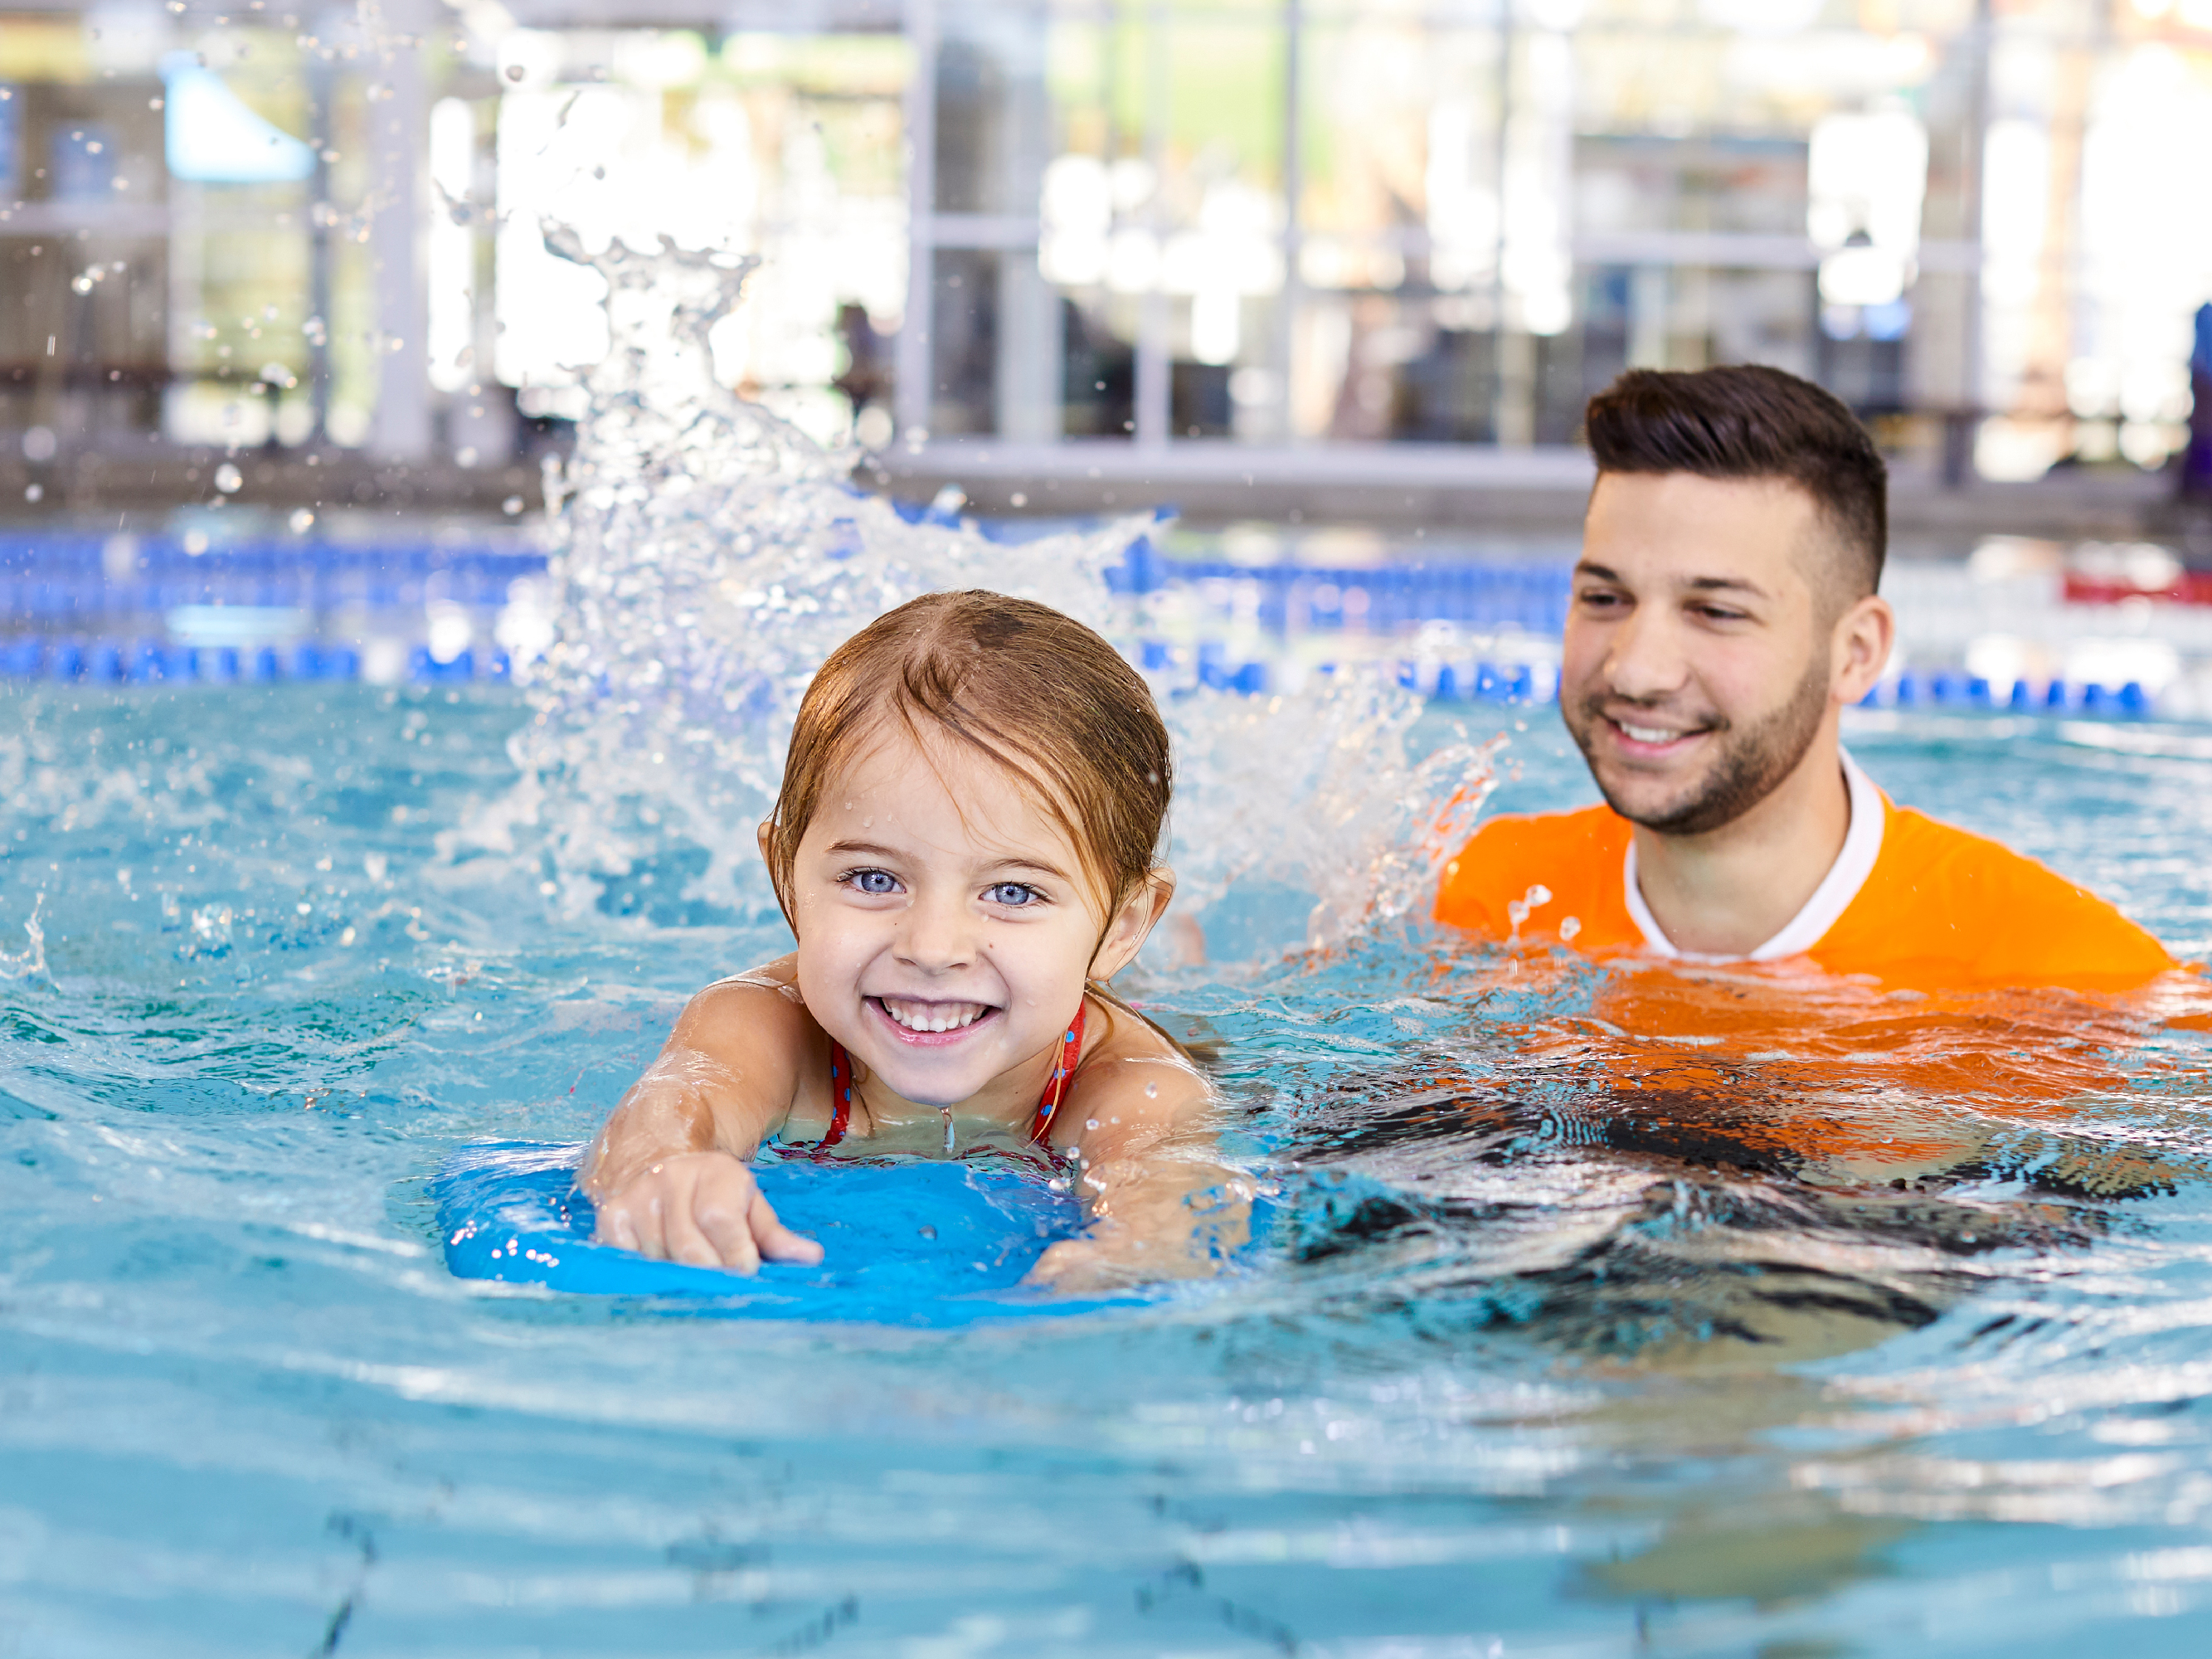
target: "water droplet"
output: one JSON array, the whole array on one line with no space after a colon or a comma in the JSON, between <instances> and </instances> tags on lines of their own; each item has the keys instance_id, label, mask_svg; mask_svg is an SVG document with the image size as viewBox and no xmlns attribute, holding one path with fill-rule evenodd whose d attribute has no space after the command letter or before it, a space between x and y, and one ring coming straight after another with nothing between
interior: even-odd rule
<instances>
[{"instance_id":1,"label":"water droplet","mask_svg":"<svg viewBox=\"0 0 2212 1659\"><path fill-rule=\"evenodd\" d=\"M308 508L303 507L294 510L288 519L289 527L295 533L303 533L315 522L315 514Z\"/></svg>"},{"instance_id":2,"label":"water droplet","mask_svg":"<svg viewBox=\"0 0 2212 1659\"><path fill-rule=\"evenodd\" d=\"M235 493L243 486L243 475L234 464L226 462L217 468L213 477L216 489L226 495Z\"/></svg>"},{"instance_id":3,"label":"water droplet","mask_svg":"<svg viewBox=\"0 0 2212 1659\"><path fill-rule=\"evenodd\" d=\"M1149 1082L1146 1085L1144 1092L1147 1097L1157 1098L1158 1092L1158 1087L1157 1084Z\"/></svg>"},{"instance_id":4,"label":"water droplet","mask_svg":"<svg viewBox=\"0 0 2212 1659\"><path fill-rule=\"evenodd\" d=\"M524 510L525 503L523 498L518 495L510 495L501 503L501 511L508 516L517 516Z\"/></svg>"},{"instance_id":5,"label":"water droplet","mask_svg":"<svg viewBox=\"0 0 2212 1659\"><path fill-rule=\"evenodd\" d=\"M504 71L506 78L512 82L518 82L524 79L526 72L523 65L517 64L507 65Z\"/></svg>"}]
</instances>

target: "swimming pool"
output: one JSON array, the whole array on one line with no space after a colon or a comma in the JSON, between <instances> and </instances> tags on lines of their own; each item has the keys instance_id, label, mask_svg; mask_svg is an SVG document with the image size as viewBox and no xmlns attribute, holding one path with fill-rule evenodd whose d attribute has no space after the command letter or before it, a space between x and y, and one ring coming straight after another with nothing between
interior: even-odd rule
<instances>
[{"instance_id":1,"label":"swimming pool","mask_svg":"<svg viewBox=\"0 0 2212 1659\"><path fill-rule=\"evenodd\" d=\"M459 1146L583 1139L658 1044L686 994L783 939L747 848L788 695L817 647L893 587L988 579L1115 615L1095 580L1106 539L994 549L947 526L859 524L857 548L823 541L841 506L793 484L775 434L720 404L738 479L704 503L695 472L647 489L624 465L701 410L609 386L615 424L576 482L564 629L532 689L494 683L0 685L0 1629L25 1654L1564 1655L2202 1651L2211 1623L2212 1189L2203 1157L2204 1039L2107 1006L2054 998L1929 1002L1712 975L1633 1031L1604 1018L1613 981L1570 963L1510 971L1397 920L1425 884L1398 849L1454 781L1492 768L1494 809L1577 804L1589 786L1547 708L1432 703L1350 674L1251 696L1183 684L1168 699L1184 767L1175 849L1201 931L1165 939L1127 987L1172 1026L1221 1042L1234 1144L1279 1188L1279 1226L1246 1271L1141 1306L944 1329L701 1316L696 1302L555 1296L448 1274L430 1183ZM2110 894L2187 957L2212 950L2212 738L2182 722L1880 708L1852 714L1855 752L1898 797L2016 844ZM1762 1133L1808 1115L1954 1158L1871 1154L1847 1170Z\"/></svg>"},{"instance_id":2,"label":"swimming pool","mask_svg":"<svg viewBox=\"0 0 2212 1659\"><path fill-rule=\"evenodd\" d=\"M2119 1078L2081 1094L2069 1133L2099 1146L2150 1147L2181 1173L2134 1196L2053 1195L1999 1160L1885 1221L1798 1202L1785 1176L1704 1167L1672 1148L1580 1142L1565 1128L1596 1098L1572 1078L1532 1076L1527 1052L1583 1020L1588 987L1462 999L1475 971L1408 942L1375 941L1318 966L1274 957L1149 974L1142 988L1169 1018L1224 1039L1249 1151L1273 1150L1316 1219L1303 1243L1233 1284L1139 1310L944 1334L682 1318L654 1303L556 1298L448 1278L424 1188L441 1155L472 1139L581 1139L651 1051L688 990L777 946L764 922L669 915L667 872L642 868L576 918L548 902L527 860L440 854L439 832L511 788L517 694L500 688L277 687L222 692L46 688L5 692L0 913L14 933L0 1071L7 1146L0 1607L22 1653L1580 1653L2199 1651L2206 1632L2212 1216L2201 1160L2203 1048L2190 1036L2126 1036ZM2038 729L1889 714L1856 750L1893 790L2094 880L2186 953L2212 944L2204 758L2183 732L2128 753ZM1339 1156L1357 1111L1449 1066L1525 1104L1524 1141L1504 1159L1471 1131L1460 1149L1491 1186L1385 1225L1408 1145ZM1775 1351L1690 1333L1784 1259L1827 1297ZM1564 804L1585 788L1547 713L1514 733L1506 805ZM1224 955L1303 919L1284 892L1261 890L1212 931ZM2009 1108L1971 1087L1892 1102L1903 1120Z\"/></svg>"}]
</instances>

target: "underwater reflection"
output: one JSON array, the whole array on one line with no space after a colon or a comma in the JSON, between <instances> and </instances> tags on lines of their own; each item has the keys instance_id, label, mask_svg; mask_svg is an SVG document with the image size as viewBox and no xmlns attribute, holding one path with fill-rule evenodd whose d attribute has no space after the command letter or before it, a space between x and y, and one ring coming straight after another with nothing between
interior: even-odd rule
<instances>
[{"instance_id":1,"label":"underwater reflection","mask_svg":"<svg viewBox=\"0 0 2212 1659\"><path fill-rule=\"evenodd\" d=\"M1895 1573L1892 1555L1931 1518L1899 1488L1929 1485L1925 1437L1947 1426L1941 1380L1886 1389L1888 1413L1877 1422L1824 1365L1926 1328L1981 1297L1990 1313L1960 1336L1969 1351L2022 1326L2005 1296L2085 1266L2092 1246L2148 1229L2144 1201L2206 1182L2208 1163L2195 1103L2205 1092L2200 983L2183 977L2130 998L2039 992L1911 993L1769 970L1601 969L1565 958L1431 963L1462 1018L1391 1067L1311 1079L1279 1158L1301 1197L1289 1273L1317 1302L1457 1348L1506 1331L1601 1389L1571 1431L1579 1449L1622 1475L1588 1496L1590 1514L1642 1540L1579 1566L1572 1595L1644 1609L1723 1601L1786 1610ZM2059 1488L2051 1519L2100 1475L2045 1470Z\"/></svg>"},{"instance_id":2,"label":"underwater reflection","mask_svg":"<svg viewBox=\"0 0 2212 1659\"><path fill-rule=\"evenodd\" d=\"M1286 1163L1322 1194L1304 1210L1297 1259L1352 1296L1418 1300L1423 1319L1512 1320L1569 1352L1662 1370L1772 1365L1849 1352L1932 1322L1977 1288L2129 1226L2128 1203L2205 1177L2203 1141L2185 1098L2202 1092L2205 1070L2194 1046L2160 1046L2162 1036L2201 1017L2206 998L2193 981L2125 998L2048 992L1887 993L1858 983L1760 970L1612 969L1522 957L1492 970L1457 1039L1431 1043L1389 1073L1333 1076L1298 1110ZM1515 1013L1487 1018L1486 1003L1510 994ZM1521 1018L1528 1001L1562 1012Z\"/></svg>"}]
</instances>

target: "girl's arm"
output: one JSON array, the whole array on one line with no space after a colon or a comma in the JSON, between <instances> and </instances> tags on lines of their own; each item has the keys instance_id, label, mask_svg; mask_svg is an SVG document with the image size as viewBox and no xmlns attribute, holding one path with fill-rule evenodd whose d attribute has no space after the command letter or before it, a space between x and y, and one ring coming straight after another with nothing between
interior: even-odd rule
<instances>
[{"instance_id":1,"label":"girl's arm","mask_svg":"<svg viewBox=\"0 0 2212 1659\"><path fill-rule=\"evenodd\" d=\"M684 1009L660 1054L619 1103L586 1155L579 1183L599 1207L595 1238L659 1259L752 1273L763 1259L809 1262L821 1259L821 1247L785 1228L757 1190L748 1165L763 1139L787 1120L820 1035L789 986L788 961L702 991Z\"/></svg>"},{"instance_id":2,"label":"girl's arm","mask_svg":"<svg viewBox=\"0 0 2212 1659\"><path fill-rule=\"evenodd\" d=\"M1152 1280L1208 1276L1249 1237L1252 1179L1222 1160L1212 1127L1213 1092L1194 1065L1125 1013L1115 1013L1113 1034L1079 1068L1066 1103L1073 1133L1058 1143L1078 1158L1074 1186L1091 1224L1084 1236L1050 1246L1030 1273L1030 1281L1065 1291L1108 1290Z\"/></svg>"}]
</instances>

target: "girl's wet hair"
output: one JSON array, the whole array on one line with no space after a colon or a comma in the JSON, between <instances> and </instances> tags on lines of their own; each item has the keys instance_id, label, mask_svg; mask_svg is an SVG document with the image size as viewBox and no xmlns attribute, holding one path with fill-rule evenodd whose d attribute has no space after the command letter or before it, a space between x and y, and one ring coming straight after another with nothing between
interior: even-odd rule
<instances>
[{"instance_id":1,"label":"girl's wet hair","mask_svg":"<svg viewBox=\"0 0 2212 1659\"><path fill-rule=\"evenodd\" d=\"M1130 665L1097 632L1043 605L979 590L923 595L884 614L839 646L824 662L801 699L778 799L763 841L770 874L787 921L796 927L791 896L798 848L832 776L897 720L918 743L941 736L964 744L997 763L1067 831L1108 919L1155 869L1172 787L1169 738L1148 688Z\"/></svg>"}]
</instances>

